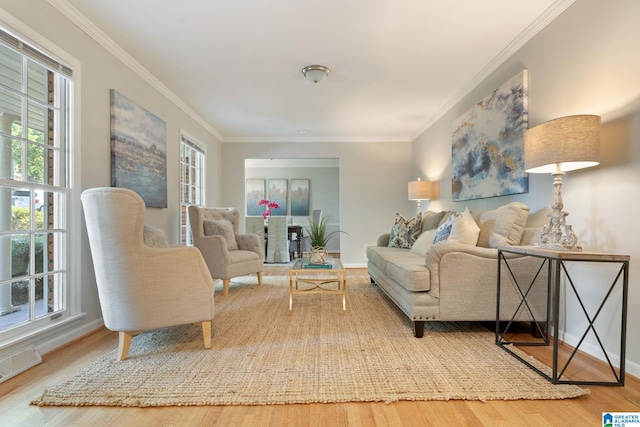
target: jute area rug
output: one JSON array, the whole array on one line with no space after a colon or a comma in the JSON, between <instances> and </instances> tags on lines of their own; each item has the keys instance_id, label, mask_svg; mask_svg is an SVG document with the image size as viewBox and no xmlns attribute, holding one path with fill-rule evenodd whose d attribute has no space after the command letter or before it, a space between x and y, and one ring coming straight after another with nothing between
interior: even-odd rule
<instances>
[{"instance_id":1,"label":"jute area rug","mask_svg":"<svg viewBox=\"0 0 640 427\"><path fill-rule=\"evenodd\" d=\"M341 297L334 295L298 295L294 297L293 312L288 311L288 277L265 277L263 286L257 286L255 277L234 278L228 295L215 294L216 311L213 326L212 349L203 349L199 324L168 328L146 332L134 337L127 361L117 362L114 349L62 383L50 388L32 404L43 405L165 406L180 405L252 405L327 402L422 400L482 400L549 399L572 398L587 395L589 391L573 385L553 385L495 345L493 333L477 324L428 322L423 339L413 338L411 322L364 276L348 277L347 311L343 314Z\"/></svg>"}]
</instances>

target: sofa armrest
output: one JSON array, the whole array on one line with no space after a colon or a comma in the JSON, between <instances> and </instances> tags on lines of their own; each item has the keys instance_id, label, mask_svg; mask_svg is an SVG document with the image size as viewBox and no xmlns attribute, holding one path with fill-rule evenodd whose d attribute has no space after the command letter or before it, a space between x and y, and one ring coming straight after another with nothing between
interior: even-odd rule
<instances>
[{"instance_id":1,"label":"sofa armrest","mask_svg":"<svg viewBox=\"0 0 640 427\"><path fill-rule=\"evenodd\" d=\"M265 258L264 257L262 246L260 238L257 234L236 234L236 241L238 245L238 249L243 250L251 251L257 253L261 258Z\"/></svg>"},{"instance_id":2,"label":"sofa armrest","mask_svg":"<svg viewBox=\"0 0 640 427\"><path fill-rule=\"evenodd\" d=\"M427 268L431 270L431 266L436 266L446 254L457 252L487 259L493 259L497 260L498 252L497 248L488 248L460 243L453 243L446 242L437 244L431 246L426 253L425 264ZM522 257L522 255L509 253L503 253L504 257L508 259Z\"/></svg>"},{"instance_id":3,"label":"sofa armrest","mask_svg":"<svg viewBox=\"0 0 640 427\"><path fill-rule=\"evenodd\" d=\"M431 292L434 296L439 297L441 292L441 272L443 268L450 269L473 271L474 275L480 273L479 269L489 269L493 275L497 269L498 250L494 248L484 248L466 244L445 242L433 245L429 248L425 256L425 265L430 272L431 288ZM524 257L519 254L503 253L504 257L508 259Z\"/></svg>"},{"instance_id":4,"label":"sofa armrest","mask_svg":"<svg viewBox=\"0 0 640 427\"><path fill-rule=\"evenodd\" d=\"M203 257L208 265L212 259L221 258L223 259L225 264L229 262L230 257L226 240L221 235L213 235L207 236L194 237L194 244L201 252Z\"/></svg>"},{"instance_id":5,"label":"sofa armrest","mask_svg":"<svg viewBox=\"0 0 640 427\"><path fill-rule=\"evenodd\" d=\"M154 308L144 312L145 320L149 328L163 327L175 324L171 319L180 318L185 322L194 322L207 321L213 319L214 313L214 282L200 251L194 247L181 246L168 248L143 248L141 255L142 262L139 267L144 273L143 289L145 301L149 307Z\"/></svg>"},{"instance_id":6,"label":"sofa armrest","mask_svg":"<svg viewBox=\"0 0 640 427\"><path fill-rule=\"evenodd\" d=\"M436 266L439 262L446 254L454 252L464 253L484 258L488 258L497 259L497 249L480 247L473 245L449 242L443 242L431 246L426 253L426 267L431 270L431 266Z\"/></svg>"},{"instance_id":7,"label":"sofa armrest","mask_svg":"<svg viewBox=\"0 0 640 427\"><path fill-rule=\"evenodd\" d=\"M378 238L376 246L388 246L390 237L390 233L387 233L380 235Z\"/></svg>"}]
</instances>

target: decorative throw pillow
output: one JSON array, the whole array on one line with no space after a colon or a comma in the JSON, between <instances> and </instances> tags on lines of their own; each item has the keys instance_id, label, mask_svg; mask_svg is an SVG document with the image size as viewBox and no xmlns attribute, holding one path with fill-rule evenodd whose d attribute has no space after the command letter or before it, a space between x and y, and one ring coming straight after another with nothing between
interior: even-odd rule
<instances>
[{"instance_id":1,"label":"decorative throw pillow","mask_svg":"<svg viewBox=\"0 0 640 427\"><path fill-rule=\"evenodd\" d=\"M480 234L478 240L477 245L482 247L495 248L501 245L518 245L521 241L529 214L530 208L525 204L518 202L512 202L493 210L483 211L474 211L472 215L480 228Z\"/></svg>"},{"instance_id":2,"label":"decorative throw pillow","mask_svg":"<svg viewBox=\"0 0 640 427\"><path fill-rule=\"evenodd\" d=\"M433 244L441 243L446 241L450 235L454 220L458 214L456 213L447 218L447 220L439 226L436 230L435 235L433 240Z\"/></svg>"},{"instance_id":3,"label":"decorative throw pillow","mask_svg":"<svg viewBox=\"0 0 640 427\"><path fill-rule=\"evenodd\" d=\"M432 246L436 230L437 229L432 229L426 231L422 233L411 247L410 252L420 255L425 256L428 250Z\"/></svg>"},{"instance_id":4,"label":"decorative throw pillow","mask_svg":"<svg viewBox=\"0 0 640 427\"><path fill-rule=\"evenodd\" d=\"M444 242L464 243L465 244L476 245L478 240L480 229L471 215L467 207L465 211L456 213L452 215L436 230L436 234L434 238L434 244Z\"/></svg>"},{"instance_id":5,"label":"decorative throw pillow","mask_svg":"<svg viewBox=\"0 0 640 427\"><path fill-rule=\"evenodd\" d=\"M408 220L398 213L396 213L394 224L391 231L389 240L388 247L393 247L410 249L420 234L421 218L420 214Z\"/></svg>"},{"instance_id":6,"label":"decorative throw pillow","mask_svg":"<svg viewBox=\"0 0 640 427\"><path fill-rule=\"evenodd\" d=\"M203 223L204 232L205 236L221 235L226 241L227 243L228 250L237 250L238 247L233 229L233 225L230 221L222 219L223 220L204 220Z\"/></svg>"},{"instance_id":7,"label":"decorative throw pillow","mask_svg":"<svg viewBox=\"0 0 640 427\"><path fill-rule=\"evenodd\" d=\"M480 233L480 229L468 209L466 207L464 212L456 214L451 230L450 234L447 241L472 245L476 245L478 241L478 237Z\"/></svg>"},{"instance_id":8,"label":"decorative throw pillow","mask_svg":"<svg viewBox=\"0 0 640 427\"><path fill-rule=\"evenodd\" d=\"M170 246L168 239L166 235L163 230L157 228L144 223L143 236L143 241L146 246L157 248L169 248Z\"/></svg>"}]
</instances>

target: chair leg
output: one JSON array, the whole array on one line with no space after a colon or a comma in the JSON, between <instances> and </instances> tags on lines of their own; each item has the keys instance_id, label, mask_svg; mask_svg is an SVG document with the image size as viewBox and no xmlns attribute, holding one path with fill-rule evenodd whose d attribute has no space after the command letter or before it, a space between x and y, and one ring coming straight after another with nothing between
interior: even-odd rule
<instances>
[{"instance_id":1,"label":"chair leg","mask_svg":"<svg viewBox=\"0 0 640 427\"><path fill-rule=\"evenodd\" d=\"M202 324L202 328L204 344L204 348L206 349L210 349L211 347L211 321L203 321Z\"/></svg>"},{"instance_id":2,"label":"chair leg","mask_svg":"<svg viewBox=\"0 0 640 427\"><path fill-rule=\"evenodd\" d=\"M133 334L132 332L126 332L120 331L119 334L118 360L121 361L126 359L130 346Z\"/></svg>"},{"instance_id":3,"label":"chair leg","mask_svg":"<svg viewBox=\"0 0 640 427\"><path fill-rule=\"evenodd\" d=\"M258 284L261 285L262 285L262 282L263 272L258 272L257 274Z\"/></svg>"},{"instance_id":4,"label":"chair leg","mask_svg":"<svg viewBox=\"0 0 640 427\"><path fill-rule=\"evenodd\" d=\"M229 290L230 283L230 279L223 279L223 294L226 295L228 294Z\"/></svg>"}]
</instances>

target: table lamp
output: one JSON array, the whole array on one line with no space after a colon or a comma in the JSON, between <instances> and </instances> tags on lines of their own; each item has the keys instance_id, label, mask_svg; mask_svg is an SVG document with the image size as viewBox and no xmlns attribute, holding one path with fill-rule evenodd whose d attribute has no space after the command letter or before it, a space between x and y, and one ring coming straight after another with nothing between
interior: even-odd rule
<instances>
[{"instance_id":1,"label":"table lamp","mask_svg":"<svg viewBox=\"0 0 640 427\"><path fill-rule=\"evenodd\" d=\"M419 177L417 181L412 181L408 183L408 199L413 200L417 202L417 214L421 214L421 200L429 200L431 197L431 181L421 181Z\"/></svg>"},{"instance_id":2,"label":"table lamp","mask_svg":"<svg viewBox=\"0 0 640 427\"><path fill-rule=\"evenodd\" d=\"M577 238L570 225L566 223L567 212L563 211L563 205L561 192L562 178L565 172L597 165L599 161L600 129L601 117L593 115L575 115L555 119L541 124L526 131L524 141L524 154L525 172L530 173L549 173L553 176L554 196L552 210L549 214L549 223L542 229L539 242L535 246L547 249L581 251L581 247L576 246Z\"/></svg>"}]
</instances>

